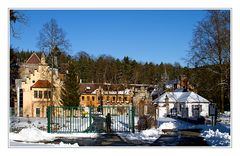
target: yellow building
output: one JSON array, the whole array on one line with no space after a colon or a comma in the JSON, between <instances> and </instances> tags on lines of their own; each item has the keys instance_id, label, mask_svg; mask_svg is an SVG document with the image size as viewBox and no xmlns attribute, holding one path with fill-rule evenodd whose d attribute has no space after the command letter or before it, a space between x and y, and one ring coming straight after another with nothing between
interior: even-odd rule
<instances>
[{"instance_id":1,"label":"yellow building","mask_svg":"<svg viewBox=\"0 0 240 156\"><path fill-rule=\"evenodd\" d=\"M85 106L92 106L96 107L100 105L101 105L101 100L103 105L103 106L110 105L128 105L132 102L131 101L133 95L131 90L129 89L119 90L121 91L112 90L113 87L108 87L108 91L107 91L103 89L107 89L106 85L105 84L89 83L81 83L80 86L80 105Z\"/></svg>"},{"instance_id":2,"label":"yellow building","mask_svg":"<svg viewBox=\"0 0 240 156\"><path fill-rule=\"evenodd\" d=\"M20 75L21 79L15 79L16 84L17 98L17 102L15 105L15 111L17 116L30 117L46 117L46 112L47 106L50 106L51 88L51 82L52 70L53 72L53 86L54 90L53 99L53 105L60 105L60 95L62 83L59 78L57 69L51 69L46 63L44 54L41 55L41 60L36 53L33 53L27 61L20 66Z\"/></svg>"}]
</instances>

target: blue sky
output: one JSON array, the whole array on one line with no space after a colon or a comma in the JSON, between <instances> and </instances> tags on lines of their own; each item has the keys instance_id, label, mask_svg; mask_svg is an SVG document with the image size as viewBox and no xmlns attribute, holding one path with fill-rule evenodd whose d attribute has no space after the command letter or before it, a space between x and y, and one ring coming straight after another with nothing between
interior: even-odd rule
<instances>
[{"instance_id":1,"label":"blue sky","mask_svg":"<svg viewBox=\"0 0 240 156\"><path fill-rule=\"evenodd\" d=\"M84 51L96 57L102 54L106 54L121 59L125 56L127 56L138 61L145 62L162 63L160 62L169 63L179 62L181 65L185 66L186 64L183 59L186 56L189 49L189 44L192 38L192 32L197 23L203 19L207 12L203 10L21 10L29 19L27 26L16 25L16 29L21 33L21 39L10 38L11 46L20 50L39 50L36 45L39 32L44 24L52 18L55 18L58 24L66 33L66 38L70 41L71 45L69 53L73 55L80 51Z\"/></svg>"}]
</instances>

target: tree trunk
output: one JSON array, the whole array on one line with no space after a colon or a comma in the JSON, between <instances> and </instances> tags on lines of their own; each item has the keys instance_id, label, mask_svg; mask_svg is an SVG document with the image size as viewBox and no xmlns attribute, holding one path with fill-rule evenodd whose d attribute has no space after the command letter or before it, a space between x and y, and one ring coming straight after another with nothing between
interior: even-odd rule
<instances>
[{"instance_id":1,"label":"tree trunk","mask_svg":"<svg viewBox=\"0 0 240 156\"><path fill-rule=\"evenodd\" d=\"M224 90L223 79L222 72L221 74L221 105L220 110L223 114L224 110Z\"/></svg>"}]
</instances>

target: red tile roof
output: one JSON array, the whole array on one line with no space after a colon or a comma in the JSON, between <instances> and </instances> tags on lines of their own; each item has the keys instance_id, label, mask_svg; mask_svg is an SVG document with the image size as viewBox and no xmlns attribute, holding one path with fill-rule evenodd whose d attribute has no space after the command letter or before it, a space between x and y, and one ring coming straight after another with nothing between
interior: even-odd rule
<instances>
[{"instance_id":1,"label":"red tile roof","mask_svg":"<svg viewBox=\"0 0 240 156\"><path fill-rule=\"evenodd\" d=\"M41 62L40 58L38 57L36 53L33 53L26 62L28 64L40 64Z\"/></svg>"},{"instance_id":2,"label":"red tile roof","mask_svg":"<svg viewBox=\"0 0 240 156\"><path fill-rule=\"evenodd\" d=\"M47 80L38 80L35 84L30 87L33 88L50 88L51 87L51 83Z\"/></svg>"}]
</instances>

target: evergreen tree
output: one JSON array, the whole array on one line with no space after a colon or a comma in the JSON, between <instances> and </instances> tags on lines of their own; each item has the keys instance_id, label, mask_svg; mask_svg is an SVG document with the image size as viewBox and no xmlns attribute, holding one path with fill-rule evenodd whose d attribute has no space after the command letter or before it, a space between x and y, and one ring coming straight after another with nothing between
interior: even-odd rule
<instances>
[{"instance_id":1,"label":"evergreen tree","mask_svg":"<svg viewBox=\"0 0 240 156\"><path fill-rule=\"evenodd\" d=\"M15 84L15 80L20 78L19 73L19 66L17 61L17 57L14 51L14 49L10 48L10 107L14 107L14 98L16 98L16 93L15 86L16 88Z\"/></svg>"},{"instance_id":2,"label":"evergreen tree","mask_svg":"<svg viewBox=\"0 0 240 156\"><path fill-rule=\"evenodd\" d=\"M65 106L79 106L80 101L79 98L80 97L79 90L79 82L77 76L76 68L75 67L74 62L72 62L69 64L68 73L66 75L62 89L61 96L61 103Z\"/></svg>"}]
</instances>

